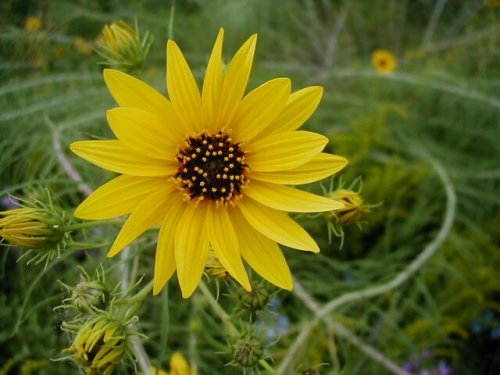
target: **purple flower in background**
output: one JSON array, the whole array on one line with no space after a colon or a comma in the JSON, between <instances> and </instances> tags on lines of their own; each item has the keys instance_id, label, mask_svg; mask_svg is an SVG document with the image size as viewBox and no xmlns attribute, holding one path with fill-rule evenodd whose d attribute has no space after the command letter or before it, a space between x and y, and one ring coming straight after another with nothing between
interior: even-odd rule
<instances>
[{"instance_id":1,"label":"purple flower in background","mask_svg":"<svg viewBox=\"0 0 500 375\"><path fill-rule=\"evenodd\" d=\"M16 198L7 194L3 196L1 200L1 204L6 210L10 210L14 209L19 208L18 202Z\"/></svg>"},{"instance_id":2,"label":"purple flower in background","mask_svg":"<svg viewBox=\"0 0 500 375\"><path fill-rule=\"evenodd\" d=\"M402 369L411 374L418 375L453 375L452 367L444 361L440 361L436 367L434 357L432 351L428 349L424 349L420 354L413 355L410 360L402 365Z\"/></svg>"},{"instance_id":3,"label":"purple flower in background","mask_svg":"<svg viewBox=\"0 0 500 375\"><path fill-rule=\"evenodd\" d=\"M440 361L438 366L438 370L437 375L452 375L452 373L453 373L451 368L446 362L442 361Z\"/></svg>"}]
</instances>

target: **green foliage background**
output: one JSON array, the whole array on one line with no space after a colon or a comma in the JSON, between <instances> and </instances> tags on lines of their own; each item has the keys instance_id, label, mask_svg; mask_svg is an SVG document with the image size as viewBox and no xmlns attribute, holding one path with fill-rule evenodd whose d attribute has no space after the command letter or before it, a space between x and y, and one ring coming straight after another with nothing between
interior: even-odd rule
<instances>
[{"instance_id":1,"label":"green foliage background","mask_svg":"<svg viewBox=\"0 0 500 375\"><path fill-rule=\"evenodd\" d=\"M251 87L278 76L291 77L295 89L314 84L325 86L325 96L319 109L305 127L331 137L328 150L351 160L341 178L349 183L362 176L364 201L380 205L363 217L362 229L346 226L344 248L339 251L339 239L328 244L326 218L300 218L321 245L322 254L314 255L285 250L294 275L318 302L324 303L344 293L373 286L392 279L434 238L442 220L446 204L443 188L427 158L439 161L449 175L459 198L454 227L443 247L408 283L384 295L343 306L332 316L400 366L428 348L433 354L429 368L444 360L459 374L500 374L499 340L491 333L500 330L499 236L500 120L500 8L491 1L376 0L372 1L254 0L190 0L176 1L173 34L200 80L219 26L227 29L224 53L227 59L252 32L260 33ZM173 2L109 0L50 1L2 1L0 6L0 194L22 195L33 188L48 187L55 202L71 210L83 199L76 183L70 180L58 162L53 146L53 132L59 133L64 152L88 184L95 188L112 176L69 153L68 146L72 141L112 135L105 121L105 111L115 105L102 80L97 55L84 55L75 47L75 37L93 43L103 25L118 19L137 21L141 30L149 30L155 39L141 78L164 92L165 45ZM68 253L45 269L16 261L22 250L5 246L0 253L0 374L76 374L78 370L70 364L49 361L70 344L59 326L65 315L52 310L67 296L56 280L72 285L78 281L78 264L91 273L102 261L110 284L118 282L119 259L106 259L105 248ZM182 302L175 279L160 297L146 299L140 318L148 353L165 368L172 351L179 350L197 361L200 374L241 374L241 369L225 365L231 359L220 323L200 296ZM299 371L325 362L324 374L386 374L387 370L341 338L332 338L319 325L301 352ZM262 316L263 334L276 323L277 312L289 318L289 329L266 350L278 364L300 328L313 314L294 296L281 291L275 313ZM138 273L148 279L153 275L154 231L133 246L130 259L139 253ZM371 53L378 47L392 50L399 60L395 74L381 76L370 66ZM85 241L111 242L119 227L107 226L99 231L88 232ZM32 33L24 29L24 22L31 14L42 18L42 30ZM225 290L219 301L230 310L231 300ZM493 320L480 321L485 309L494 312ZM479 321L484 329L480 333L470 328ZM125 366L116 373L132 373Z\"/></svg>"}]
</instances>

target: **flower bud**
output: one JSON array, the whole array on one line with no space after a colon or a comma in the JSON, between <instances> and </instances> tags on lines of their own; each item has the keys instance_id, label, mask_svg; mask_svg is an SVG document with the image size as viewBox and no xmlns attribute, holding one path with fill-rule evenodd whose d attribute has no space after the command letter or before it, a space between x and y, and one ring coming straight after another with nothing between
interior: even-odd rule
<instances>
[{"instance_id":1,"label":"flower bud","mask_svg":"<svg viewBox=\"0 0 500 375\"><path fill-rule=\"evenodd\" d=\"M128 338L129 334L127 325L111 317L104 313L100 313L92 317L81 326L70 348L62 350L72 354L69 358L83 369L86 375L108 375L112 374L115 367L121 360L125 354L128 348Z\"/></svg>"},{"instance_id":2,"label":"flower bud","mask_svg":"<svg viewBox=\"0 0 500 375\"><path fill-rule=\"evenodd\" d=\"M209 251L208 257L205 266L205 272L210 276L217 278L225 277L227 275L226 270L220 262L212 248L210 248Z\"/></svg>"},{"instance_id":3,"label":"flower bud","mask_svg":"<svg viewBox=\"0 0 500 375\"><path fill-rule=\"evenodd\" d=\"M68 234L65 228L66 222L64 218L64 212L57 208L52 206L46 206L41 204L37 207L24 207L0 212L0 236L9 243L27 249L49 249L65 247Z\"/></svg>"},{"instance_id":4,"label":"flower bud","mask_svg":"<svg viewBox=\"0 0 500 375\"><path fill-rule=\"evenodd\" d=\"M81 280L73 289L70 299L72 304L81 312L88 312L96 308L101 309L105 308L109 298L109 291L103 283L98 281Z\"/></svg>"},{"instance_id":5,"label":"flower bud","mask_svg":"<svg viewBox=\"0 0 500 375\"><path fill-rule=\"evenodd\" d=\"M249 333L246 333L237 339L232 343L233 361L237 364L243 367L250 367L255 366L258 362L263 356L263 345L261 340L255 336Z\"/></svg>"},{"instance_id":6,"label":"flower bud","mask_svg":"<svg viewBox=\"0 0 500 375\"><path fill-rule=\"evenodd\" d=\"M254 313L265 308L265 307L269 301L269 292L266 287L264 283L259 281L252 284L252 290L248 292L242 288L238 292L239 305L239 309Z\"/></svg>"},{"instance_id":7,"label":"flower bud","mask_svg":"<svg viewBox=\"0 0 500 375\"><path fill-rule=\"evenodd\" d=\"M351 190L339 189L332 192L330 196L331 198L343 203L345 207L335 211L332 211L332 215L336 217L341 224L349 224L354 222L358 220L361 215L365 212L369 212L369 209L365 206L362 198L359 193Z\"/></svg>"},{"instance_id":8,"label":"flower bud","mask_svg":"<svg viewBox=\"0 0 500 375\"><path fill-rule=\"evenodd\" d=\"M96 51L100 56L104 58L103 65L120 70L131 71L137 70L141 68L147 56L152 42L152 37L146 32L142 40L136 25L135 29L123 21L120 20L108 25L105 25L101 33L96 42Z\"/></svg>"}]
</instances>

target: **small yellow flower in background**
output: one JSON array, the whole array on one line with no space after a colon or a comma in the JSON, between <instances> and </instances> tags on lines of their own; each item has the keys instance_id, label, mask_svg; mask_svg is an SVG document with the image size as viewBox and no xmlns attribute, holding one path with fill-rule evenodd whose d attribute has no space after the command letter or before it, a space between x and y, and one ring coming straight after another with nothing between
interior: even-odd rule
<instances>
[{"instance_id":1,"label":"small yellow flower in background","mask_svg":"<svg viewBox=\"0 0 500 375\"><path fill-rule=\"evenodd\" d=\"M109 25L105 25L99 37L96 42L96 52L104 58L103 65L121 70L132 71L141 68L147 56L152 40L152 39L147 31L142 39L137 28L133 28L125 22L120 20Z\"/></svg>"},{"instance_id":2,"label":"small yellow flower in background","mask_svg":"<svg viewBox=\"0 0 500 375\"><path fill-rule=\"evenodd\" d=\"M169 365L170 371L168 372L157 368L153 366L151 367L151 371L153 375L196 375L197 372L193 369L191 369L187 361L181 352L174 352L170 359Z\"/></svg>"},{"instance_id":3,"label":"small yellow flower in background","mask_svg":"<svg viewBox=\"0 0 500 375\"><path fill-rule=\"evenodd\" d=\"M82 54L87 56L91 54L93 49L91 43L90 43L82 37L79 36L74 39L74 45L77 51Z\"/></svg>"},{"instance_id":4,"label":"small yellow flower in background","mask_svg":"<svg viewBox=\"0 0 500 375\"><path fill-rule=\"evenodd\" d=\"M355 191L343 189L340 189L333 192L330 196L334 199L338 200L344 203L344 207L331 213L338 219L341 224L349 224L357 221L362 214L371 211L364 204L363 200L359 193Z\"/></svg>"},{"instance_id":5,"label":"small yellow flower in background","mask_svg":"<svg viewBox=\"0 0 500 375\"><path fill-rule=\"evenodd\" d=\"M157 369L156 367L152 366L151 366L150 370L152 374L153 375L169 375L169 373L168 372L161 369ZM142 372L141 374L143 375Z\"/></svg>"},{"instance_id":6,"label":"small yellow flower in background","mask_svg":"<svg viewBox=\"0 0 500 375\"><path fill-rule=\"evenodd\" d=\"M83 219L99 220L129 215L107 256L114 256L148 229L161 225L155 258L154 294L158 294L176 270L184 299L191 296L200 281L211 247L224 268L248 291L251 287L242 258L265 279L279 287L290 290L292 282L290 271L278 243L299 250L319 252L319 247L311 236L289 216L287 212L322 212L340 209L345 206L337 201L288 186L306 184L325 178L341 170L347 163L346 158L322 152L329 139L316 133L297 130L315 111L322 97L323 88L314 86L291 93L291 81L287 78L279 78L266 82L245 95L253 60L257 36L253 35L244 43L224 70L222 66L222 48L224 31L220 29L207 68L201 92L191 71L177 44L170 39L167 44L167 86L170 100L138 79L116 70L105 69L104 78L111 93L120 106L107 112L108 123L118 139L73 142L70 149L81 157L101 167L122 174L98 189L77 208L74 215Z\"/></svg>"},{"instance_id":7,"label":"small yellow flower in background","mask_svg":"<svg viewBox=\"0 0 500 375\"><path fill-rule=\"evenodd\" d=\"M383 49L378 49L373 52L372 57L372 63L374 67L378 73L386 75L392 73L396 69L397 63L397 59L395 55L391 51Z\"/></svg>"},{"instance_id":8,"label":"small yellow flower in background","mask_svg":"<svg viewBox=\"0 0 500 375\"><path fill-rule=\"evenodd\" d=\"M30 16L25 20L25 24L24 27L26 31L32 32L36 32L40 30L42 26L42 21L40 17L36 16Z\"/></svg>"},{"instance_id":9,"label":"small yellow flower in background","mask_svg":"<svg viewBox=\"0 0 500 375\"><path fill-rule=\"evenodd\" d=\"M174 352L170 359L170 375L194 375L190 368L190 367L187 361L182 354L183 353L178 352Z\"/></svg>"}]
</instances>

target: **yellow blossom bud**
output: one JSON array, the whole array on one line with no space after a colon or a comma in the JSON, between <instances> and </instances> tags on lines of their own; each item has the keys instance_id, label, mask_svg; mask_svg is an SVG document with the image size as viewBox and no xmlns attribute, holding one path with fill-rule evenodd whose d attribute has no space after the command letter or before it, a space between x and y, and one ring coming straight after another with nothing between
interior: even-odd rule
<instances>
[{"instance_id":1,"label":"yellow blossom bud","mask_svg":"<svg viewBox=\"0 0 500 375\"><path fill-rule=\"evenodd\" d=\"M333 191L330 196L333 199L343 203L344 207L336 211L332 211L332 215L336 217L341 224L348 224L357 221L363 212L369 212L368 208L364 206L363 200L359 193L351 190L339 189L340 190Z\"/></svg>"},{"instance_id":2,"label":"yellow blossom bud","mask_svg":"<svg viewBox=\"0 0 500 375\"><path fill-rule=\"evenodd\" d=\"M149 51L152 42L152 38L147 32L142 39L137 28L133 28L125 22L120 20L104 26L102 31L96 42L96 52L104 58L103 65L117 69L131 71L141 68Z\"/></svg>"},{"instance_id":3,"label":"yellow blossom bud","mask_svg":"<svg viewBox=\"0 0 500 375\"><path fill-rule=\"evenodd\" d=\"M214 250L210 247L208 257L205 266L205 272L210 276L218 278L227 276L226 275L226 269L224 268L215 254Z\"/></svg>"},{"instance_id":4,"label":"yellow blossom bud","mask_svg":"<svg viewBox=\"0 0 500 375\"><path fill-rule=\"evenodd\" d=\"M62 350L72 354L69 358L77 364L84 370L86 375L108 375L112 374L115 367L121 360L127 351L129 334L125 324L104 314L98 314L91 318L81 326L70 348Z\"/></svg>"},{"instance_id":5,"label":"yellow blossom bud","mask_svg":"<svg viewBox=\"0 0 500 375\"><path fill-rule=\"evenodd\" d=\"M49 249L63 246L67 235L65 228L65 222L63 213L54 207L41 206L39 207L24 207L0 212L0 237L12 244L27 249Z\"/></svg>"}]
</instances>

